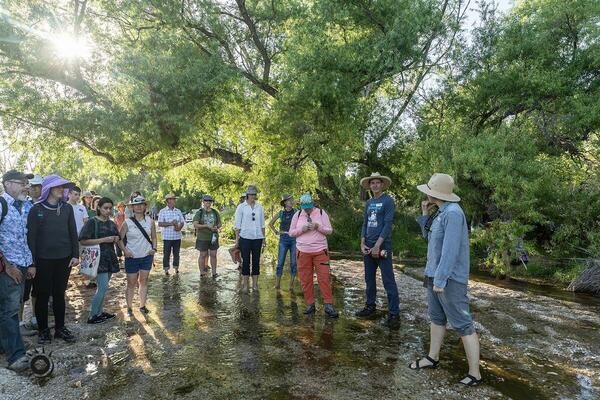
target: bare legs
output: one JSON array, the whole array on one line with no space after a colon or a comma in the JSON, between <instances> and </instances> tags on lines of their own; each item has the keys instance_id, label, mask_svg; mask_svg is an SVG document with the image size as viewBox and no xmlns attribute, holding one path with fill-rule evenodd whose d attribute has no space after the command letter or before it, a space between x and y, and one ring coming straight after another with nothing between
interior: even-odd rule
<instances>
[{"instance_id":1,"label":"bare legs","mask_svg":"<svg viewBox=\"0 0 600 400\"><path fill-rule=\"evenodd\" d=\"M127 307L131 309L136 286L138 286L138 293L140 301L140 307L145 307L147 298L148 288L148 279L150 271L140 270L139 273L127 273L127 280L126 297Z\"/></svg>"},{"instance_id":2,"label":"bare legs","mask_svg":"<svg viewBox=\"0 0 600 400\"><path fill-rule=\"evenodd\" d=\"M481 379L480 368L479 370L480 348L479 339L477 333L473 333L473 334L461 337L469 365L469 374L477 379ZM431 323L430 328L430 347L428 356L434 360L439 360L439 355L441 347L446 331L446 327ZM421 367L433 364L425 358L423 358L418 362ZM411 368L416 368L416 362L412 362ZM470 379L466 378L461 382L468 383Z\"/></svg>"}]
</instances>

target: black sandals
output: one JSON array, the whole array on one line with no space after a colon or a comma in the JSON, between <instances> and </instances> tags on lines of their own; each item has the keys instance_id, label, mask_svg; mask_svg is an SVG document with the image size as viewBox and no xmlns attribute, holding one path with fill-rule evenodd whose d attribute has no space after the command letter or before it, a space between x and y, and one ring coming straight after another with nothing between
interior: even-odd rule
<instances>
[{"instance_id":1,"label":"black sandals","mask_svg":"<svg viewBox=\"0 0 600 400\"><path fill-rule=\"evenodd\" d=\"M409 368L413 370L430 369L434 369L438 367L439 365L439 360L437 361L431 358L427 355L423 357L423 358L427 360L432 364L428 365L424 365L422 366L418 363L420 363L421 359L415 360L416 366L417 367L413 367L412 364L413 363L409 364Z\"/></svg>"}]
</instances>

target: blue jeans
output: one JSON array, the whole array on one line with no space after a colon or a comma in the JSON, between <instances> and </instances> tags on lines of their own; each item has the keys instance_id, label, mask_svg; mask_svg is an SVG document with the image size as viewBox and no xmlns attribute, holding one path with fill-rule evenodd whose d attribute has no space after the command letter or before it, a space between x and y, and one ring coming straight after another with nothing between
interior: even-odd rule
<instances>
[{"instance_id":1,"label":"blue jeans","mask_svg":"<svg viewBox=\"0 0 600 400\"><path fill-rule=\"evenodd\" d=\"M90 313L90 317L99 316L103 311L103 305L105 297L107 291L109 286L109 282L112 274L110 273L98 273L96 280L97 286L97 290L92 300Z\"/></svg>"},{"instance_id":2,"label":"blue jeans","mask_svg":"<svg viewBox=\"0 0 600 400\"><path fill-rule=\"evenodd\" d=\"M19 312L21 301L23 294L24 282L26 275L27 268L19 268L23 274L23 279L21 284L16 284L13 279L4 272L0 272L0 346L6 354L8 364L13 363L25 355L25 348L21 337L19 325Z\"/></svg>"},{"instance_id":3,"label":"blue jeans","mask_svg":"<svg viewBox=\"0 0 600 400\"><path fill-rule=\"evenodd\" d=\"M297 272L296 249L296 239L292 237L287 234L281 234L280 236L278 252L278 261L277 265L276 274L279 277L281 277L283 273L283 267L285 263L287 251L291 252L290 253L290 264L291 276L295 276Z\"/></svg>"},{"instance_id":4,"label":"blue jeans","mask_svg":"<svg viewBox=\"0 0 600 400\"><path fill-rule=\"evenodd\" d=\"M391 253L391 249L385 249L389 251L387 257L378 259L374 258L369 255L364 255L364 262L366 289L366 304L371 305L375 305L376 301L376 294L377 290L376 283L376 273L378 266L381 272L381 276L388 300L388 310L390 314L399 315L399 296L393 268Z\"/></svg>"}]
</instances>

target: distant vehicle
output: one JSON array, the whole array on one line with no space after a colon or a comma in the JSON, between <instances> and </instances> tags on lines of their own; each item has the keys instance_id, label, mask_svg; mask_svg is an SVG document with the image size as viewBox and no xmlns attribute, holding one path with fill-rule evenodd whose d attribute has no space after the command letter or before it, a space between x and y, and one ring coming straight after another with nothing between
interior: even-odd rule
<instances>
[{"instance_id":1,"label":"distant vehicle","mask_svg":"<svg viewBox=\"0 0 600 400\"><path fill-rule=\"evenodd\" d=\"M185 215L185 221L189 223L190 222L194 221L193 220L194 215L200 210L198 209L192 209L190 212Z\"/></svg>"}]
</instances>

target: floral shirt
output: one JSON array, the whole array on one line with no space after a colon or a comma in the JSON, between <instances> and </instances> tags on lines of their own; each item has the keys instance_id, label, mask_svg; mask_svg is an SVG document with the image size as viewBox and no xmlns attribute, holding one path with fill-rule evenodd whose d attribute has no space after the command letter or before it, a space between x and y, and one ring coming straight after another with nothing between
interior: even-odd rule
<instances>
[{"instance_id":1,"label":"floral shirt","mask_svg":"<svg viewBox=\"0 0 600 400\"><path fill-rule=\"evenodd\" d=\"M21 206L20 212L15 205L15 199L7 193L3 193L2 196L5 199L8 206L8 211L3 221L0 225L0 251L9 262L22 267L26 267L33 264L33 258L27 242L27 220L28 214L25 209L25 201ZM2 205L0 202L0 216L2 212Z\"/></svg>"}]
</instances>

